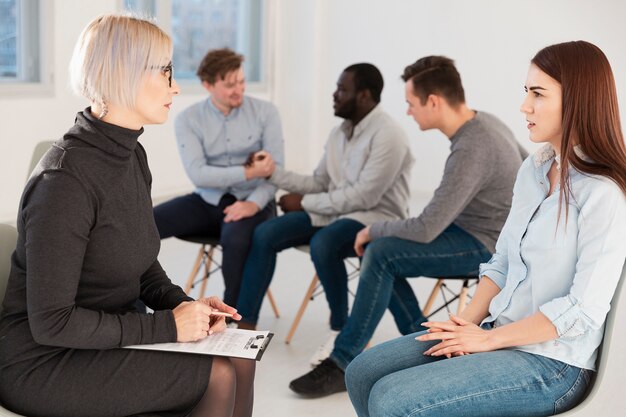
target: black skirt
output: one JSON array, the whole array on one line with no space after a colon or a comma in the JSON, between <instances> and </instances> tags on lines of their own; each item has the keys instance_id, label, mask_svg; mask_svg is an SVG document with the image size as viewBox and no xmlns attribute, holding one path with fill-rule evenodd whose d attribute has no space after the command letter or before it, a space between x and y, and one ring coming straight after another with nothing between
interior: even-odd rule
<instances>
[{"instance_id":1,"label":"black skirt","mask_svg":"<svg viewBox=\"0 0 626 417\"><path fill-rule=\"evenodd\" d=\"M188 416L202 398L207 388L213 357L204 355L124 349L98 350L68 349L48 357L39 357L32 361L23 361L0 370L0 399L6 408L29 417L99 417L152 416L169 417Z\"/></svg>"}]
</instances>

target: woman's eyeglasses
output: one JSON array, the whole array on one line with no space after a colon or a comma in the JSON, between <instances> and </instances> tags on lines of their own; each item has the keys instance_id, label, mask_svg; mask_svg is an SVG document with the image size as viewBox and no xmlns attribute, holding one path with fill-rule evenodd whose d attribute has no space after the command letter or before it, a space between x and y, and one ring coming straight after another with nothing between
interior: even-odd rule
<instances>
[{"instance_id":1,"label":"woman's eyeglasses","mask_svg":"<svg viewBox=\"0 0 626 417\"><path fill-rule=\"evenodd\" d=\"M161 71L168 78L169 86L170 87L172 86L173 70L173 65L171 62L165 66L160 66L150 67L153 69L157 69Z\"/></svg>"}]
</instances>

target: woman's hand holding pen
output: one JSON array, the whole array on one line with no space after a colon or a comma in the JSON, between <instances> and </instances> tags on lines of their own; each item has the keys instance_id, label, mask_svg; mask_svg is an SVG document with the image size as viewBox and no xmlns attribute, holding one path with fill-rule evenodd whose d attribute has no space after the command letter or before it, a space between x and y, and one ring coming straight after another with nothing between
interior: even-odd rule
<instances>
[{"instance_id":1,"label":"woman's hand holding pen","mask_svg":"<svg viewBox=\"0 0 626 417\"><path fill-rule=\"evenodd\" d=\"M193 301L186 301L178 305L173 311L176 326L178 342L189 342L199 340L207 336L210 330L210 324L212 308L204 303Z\"/></svg>"},{"instance_id":2,"label":"woman's hand holding pen","mask_svg":"<svg viewBox=\"0 0 626 417\"><path fill-rule=\"evenodd\" d=\"M231 316L238 321L242 317L237 314L235 309L225 304L216 297L210 297L195 301L189 301L183 302L176 307L173 311L177 332L177 342L188 342L200 340L213 333L225 330L225 316Z\"/></svg>"},{"instance_id":3,"label":"woman's hand holding pen","mask_svg":"<svg viewBox=\"0 0 626 417\"><path fill-rule=\"evenodd\" d=\"M220 299L217 297L213 296L206 298L202 298L198 300L212 308L209 334L217 333L222 331L227 328L225 318L230 317L237 321L241 319L241 315L238 314L236 309L226 304Z\"/></svg>"}]
</instances>

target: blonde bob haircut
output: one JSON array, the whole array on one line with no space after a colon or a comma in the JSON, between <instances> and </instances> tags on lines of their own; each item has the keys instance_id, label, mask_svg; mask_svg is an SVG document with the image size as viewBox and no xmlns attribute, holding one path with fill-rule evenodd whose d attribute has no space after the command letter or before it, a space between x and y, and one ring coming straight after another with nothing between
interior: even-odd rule
<instances>
[{"instance_id":1,"label":"blonde bob haircut","mask_svg":"<svg viewBox=\"0 0 626 417\"><path fill-rule=\"evenodd\" d=\"M172 54L172 42L170 37L152 22L131 16L121 15L104 15L93 20L82 32L75 46L70 65L70 80L72 89L105 110L109 103L135 110L136 96L144 76L149 72L159 69L170 62Z\"/></svg>"}]
</instances>

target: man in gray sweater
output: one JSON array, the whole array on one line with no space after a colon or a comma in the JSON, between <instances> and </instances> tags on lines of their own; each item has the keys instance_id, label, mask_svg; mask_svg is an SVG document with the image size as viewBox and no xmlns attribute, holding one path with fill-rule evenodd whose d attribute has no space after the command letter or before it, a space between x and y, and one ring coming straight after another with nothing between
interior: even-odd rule
<instances>
[{"instance_id":1,"label":"man in gray sweater","mask_svg":"<svg viewBox=\"0 0 626 417\"><path fill-rule=\"evenodd\" d=\"M451 59L439 56L430 56L419 60L405 69L403 76L408 107L407 114L411 115L422 130L438 129L448 137L451 143L451 152L446 162L443 178L432 199L419 216L403 220L377 222L364 228L358 233L354 246L357 254L363 256L359 286L349 319L337 337L331 355L310 372L291 382L290 388L297 393L309 397L319 397L345 390L344 369L366 346L385 311L389 307L401 333L406 334L424 330L420 323L426 321L406 277L436 277L476 276L480 263L488 261L495 249L496 240L509 212L516 173L527 153L516 141L511 131L493 115L472 110L466 104L460 76ZM365 251L363 245L371 241Z\"/></svg>"},{"instance_id":2,"label":"man in gray sweater","mask_svg":"<svg viewBox=\"0 0 626 417\"><path fill-rule=\"evenodd\" d=\"M268 177L270 183L292 193L281 197L279 204L286 214L261 224L254 232L251 249L246 260L237 308L242 317L239 328L255 328L263 298L273 276L277 253L293 246L309 244L315 269L324 288L331 312L330 323L332 330L339 331L344 325L348 317L347 274L343 259L354 256L354 239L361 229L376 222L401 220L408 217L409 188L408 183L413 160L405 131L379 105L384 80L378 69L371 64L361 63L348 66L340 76L333 96L335 115L344 119L343 123L333 129L327 142L324 155L312 175L302 175L287 171L276 165L268 152L257 152L251 162L262 177Z\"/></svg>"}]
</instances>

